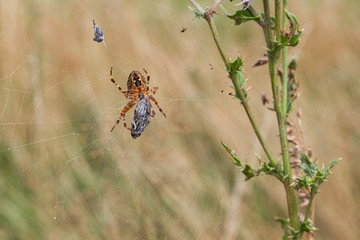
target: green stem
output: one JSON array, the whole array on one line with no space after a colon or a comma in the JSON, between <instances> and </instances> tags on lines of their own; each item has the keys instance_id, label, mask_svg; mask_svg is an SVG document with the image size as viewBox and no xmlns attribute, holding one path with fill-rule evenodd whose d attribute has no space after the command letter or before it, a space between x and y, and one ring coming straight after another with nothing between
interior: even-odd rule
<instances>
[{"instance_id":1,"label":"green stem","mask_svg":"<svg viewBox=\"0 0 360 240\"><path fill-rule=\"evenodd\" d=\"M251 123L257 137L267 156L267 157L272 165L273 166L277 166L277 164L273 158L264 139L263 138L261 133L257 125L254 117L246 99L239 83L236 79L236 75L235 73L230 76L230 77L235 88L236 93L239 97L247 115Z\"/></svg>"},{"instance_id":2,"label":"green stem","mask_svg":"<svg viewBox=\"0 0 360 240\"><path fill-rule=\"evenodd\" d=\"M308 206L306 212L304 221L308 220L311 214L311 210L314 197L316 193L316 190L313 188L312 188L310 193L310 197Z\"/></svg>"},{"instance_id":3,"label":"green stem","mask_svg":"<svg viewBox=\"0 0 360 240\"><path fill-rule=\"evenodd\" d=\"M281 37L281 16L282 10L281 5L281 0L275 0L275 32L276 40L279 41Z\"/></svg>"},{"instance_id":4,"label":"green stem","mask_svg":"<svg viewBox=\"0 0 360 240\"><path fill-rule=\"evenodd\" d=\"M229 62L229 58L226 56L225 51L222 46L220 42L220 37L219 37L213 17L212 12L209 11L204 13L205 18L208 23L210 28L215 42L220 54L227 69L228 69L230 65Z\"/></svg>"},{"instance_id":5,"label":"green stem","mask_svg":"<svg viewBox=\"0 0 360 240\"><path fill-rule=\"evenodd\" d=\"M275 166L277 165L276 161L274 160L264 139L256 122L253 114L249 106L245 96L241 88L241 87L236 79L236 75L232 74L230 77L232 81L235 88L235 92L239 97L247 115L251 123L257 137L267 157L272 165ZM215 42L220 54L227 69L229 69L230 64L230 60L227 56L224 49L221 44L220 39L216 27L213 16L213 12L216 6L222 2L217 0L210 9L210 10L204 13L204 18L208 23L213 36ZM195 0L190 0L194 7L201 12L202 9Z\"/></svg>"},{"instance_id":6,"label":"green stem","mask_svg":"<svg viewBox=\"0 0 360 240\"><path fill-rule=\"evenodd\" d=\"M269 53L273 47L272 36L271 32L271 28L270 13L268 0L263 0L264 10L264 24L263 28L264 30L264 34L268 50L268 55Z\"/></svg>"},{"instance_id":7,"label":"green stem","mask_svg":"<svg viewBox=\"0 0 360 240\"><path fill-rule=\"evenodd\" d=\"M315 195L316 195L317 189L313 188L312 187L310 194L309 204L308 204L305 215L304 222L306 222L311 216L312 211L312 207ZM303 233L303 231L300 236L300 240Z\"/></svg>"},{"instance_id":8,"label":"green stem","mask_svg":"<svg viewBox=\"0 0 360 240\"><path fill-rule=\"evenodd\" d=\"M282 110L281 105L279 91L277 81L277 70L280 54L280 49L277 48L272 40L271 35L270 16L270 12L268 0L263 0L264 6L264 32L268 50L268 59L270 76L274 102L274 106L276 113L279 127L281 148L284 168L284 173L285 177L284 182L284 189L285 187L289 216L292 229L298 230L297 209L295 190L293 186L291 185L292 181L291 172L290 159L287 140L286 123L286 118ZM275 0L275 40L279 40L281 36L281 4L280 0Z\"/></svg>"},{"instance_id":9,"label":"green stem","mask_svg":"<svg viewBox=\"0 0 360 240\"><path fill-rule=\"evenodd\" d=\"M244 108L247 115L251 123L257 137L260 143L263 148L266 155L272 165L275 166L277 165L271 154L267 145L260 131L259 127L258 127L253 114L249 106L245 96L238 81L236 79L236 75L234 72L230 77L234 85L236 94L238 95ZM215 41L221 56L227 69L229 68L230 64L229 65L229 60L226 55L224 50L220 42L220 40L216 27L212 13L206 12L205 14L205 18L207 21L211 30L214 40Z\"/></svg>"}]
</instances>

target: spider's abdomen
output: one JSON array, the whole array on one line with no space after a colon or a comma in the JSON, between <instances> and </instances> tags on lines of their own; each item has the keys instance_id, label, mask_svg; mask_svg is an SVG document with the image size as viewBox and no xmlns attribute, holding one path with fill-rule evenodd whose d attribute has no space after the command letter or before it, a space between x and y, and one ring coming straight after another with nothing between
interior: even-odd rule
<instances>
[{"instance_id":1,"label":"spider's abdomen","mask_svg":"<svg viewBox=\"0 0 360 240\"><path fill-rule=\"evenodd\" d=\"M138 88L142 85L146 85L145 79L143 75L138 71L132 71L129 76L128 79L127 84L128 90L136 88Z\"/></svg>"}]
</instances>

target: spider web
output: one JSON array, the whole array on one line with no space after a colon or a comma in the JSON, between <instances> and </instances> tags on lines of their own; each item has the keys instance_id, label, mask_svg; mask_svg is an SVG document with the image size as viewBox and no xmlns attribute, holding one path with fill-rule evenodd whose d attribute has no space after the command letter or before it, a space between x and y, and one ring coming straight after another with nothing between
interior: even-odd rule
<instances>
[{"instance_id":1,"label":"spider web","mask_svg":"<svg viewBox=\"0 0 360 240\"><path fill-rule=\"evenodd\" d=\"M1 30L0 51L2 62L0 81L1 99L0 137L2 205L0 225L0 239L147 239L262 239L266 235L272 235L270 199L260 182L252 191L245 189L244 180L238 176L232 164L219 143L219 137L225 139L241 152L248 148L261 152L244 117L231 112L241 112L240 104L226 93L231 91L221 64L215 51L201 55L208 46L201 46L195 33L205 26L193 22L185 4L180 5L184 10L182 23L171 21L164 23L173 8L171 2L152 3L117 1L106 2L73 0L60 3L52 3L40 0L27 2L6 0L1 2ZM129 132L119 124L113 134L109 131L127 100L110 82L109 71L114 66L114 78L124 88L129 71L145 68L151 77L150 87L159 86L156 99L169 117L165 119L153 104L156 114L142 136L134 141ZM92 19L104 30L105 43L93 42ZM268 135L273 118L265 116L261 126ZM259 196L253 206L245 197L251 195ZM252 136L250 140L242 138L240 144L234 134L242 136ZM133 109L127 113L127 123L131 122ZM260 208L254 214L247 209ZM245 155L251 162L255 157ZM156 14L145 9L156 9Z\"/></svg>"}]
</instances>

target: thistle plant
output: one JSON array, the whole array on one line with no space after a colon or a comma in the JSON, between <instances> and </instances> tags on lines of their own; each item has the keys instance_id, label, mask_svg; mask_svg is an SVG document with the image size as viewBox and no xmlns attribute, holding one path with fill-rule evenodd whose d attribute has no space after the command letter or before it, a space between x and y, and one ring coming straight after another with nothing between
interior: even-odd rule
<instances>
[{"instance_id":1,"label":"thistle plant","mask_svg":"<svg viewBox=\"0 0 360 240\"><path fill-rule=\"evenodd\" d=\"M301 128L301 111L295 111L294 102L297 98L298 82L295 77L296 65L296 59L288 60L288 47L297 47L302 31L299 27L299 23L295 15L288 10L288 0L273 0L275 15L271 17L269 0L263 0L263 9L259 12L251 6L252 0L245 0L235 5L243 4L243 9L239 10L234 13L229 13L221 4L223 0L216 0L209 8L205 9L195 0L188 0L192 3L191 9L197 18L202 18L208 23L212 35L224 64L233 88L235 92L234 96L240 101L251 124L266 156L266 160L257 155L260 164L256 168L244 163L228 145L222 142L222 144L247 180L260 175L272 175L283 184L286 194L288 217L279 217L275 219L281 223L284 233L283 239L301 239L305 231L310 239L314 238L313 234L316 229L314 225L314 213L313 208L315 195L319 192L319 186L326 181L332 169L341 159L334 160L326 167L319 167L314 160L310 149L304 144L303 137L294 129ZM248 93L245 87L246 82L243 71L244 63L240 55L233 60L230 59L225 51L220 39L214 19L216 11L225 13L216 17L226 17L237 25L241 25L254 20L263 31L267 51L266 58L258 61L254 66L268 65L272 94L273 110L277 117L277 125L280 138L281 156L274 156L268 146L258 126L248 102ZM293 122L288 118L292 112L296 112L297 122ZM305 207L305 211L301 212L299 207Z\"/></svg>"}]
</instances>

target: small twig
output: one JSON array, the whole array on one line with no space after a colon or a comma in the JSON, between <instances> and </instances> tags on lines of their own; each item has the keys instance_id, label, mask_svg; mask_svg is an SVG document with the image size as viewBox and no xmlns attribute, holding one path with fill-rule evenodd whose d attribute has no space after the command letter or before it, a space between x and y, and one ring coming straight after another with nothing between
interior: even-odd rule
<instances>
[{"instance_id":1,"label":"small twig","mask_svg":"<svg viewBox=\"0 0 360 240\"><path fill-rule=\"evenodd\" d=\"M204 9L195 1L197 0L189 0L194 6L195 8L203 14L205 13Z\"/></svg>"}]
</instances>

